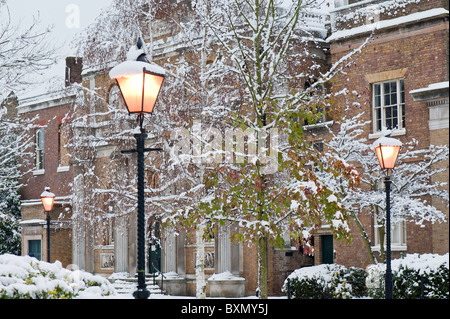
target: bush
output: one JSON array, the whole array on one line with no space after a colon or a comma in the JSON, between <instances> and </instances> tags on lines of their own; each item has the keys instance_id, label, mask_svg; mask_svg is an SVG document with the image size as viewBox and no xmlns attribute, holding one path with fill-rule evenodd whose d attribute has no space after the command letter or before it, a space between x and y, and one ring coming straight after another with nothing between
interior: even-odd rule
<instances>
[{"instance_id":1,"label":"bush","mask_svg":"<svg viewBox=\"0 0 450 319\"><path fill-rule=\"evenodd\" d=\"M421 298L430 299L449 299L449 254L444 255L428 254L418 255L420 254L408 254L405 258L401 259L392 260L391 266L393 275L393 299L417 299ZM367 269L368 275L366 284L368 288L368 293L371 298L385 298L385 277L386 264L378 264L376 265L370 265Z\"/></svg>"},{"instance_id":2,"label":"bush","mask_svg":"<svg viewBox=\"0 0 450 319\"><path fill-rule=\"evenodd\" d=\"M353 267L347 268L343 266L334 264L325 264L317 266L300 268L292 273L285 282L282 289L283 292L287 293L288 280L289 278L290 289L292 298L299 299L348 299L358 297L362 297L366 295L366 289L365 284L366 274L364 269Z\"/></svg>"},{"instance_id":3,"label":"bush","mask_svg":"<svg viewBox=\"0 0 450 319\"><path fill-rule=\"evenodd\" d=\"M353 267L347 268L337 264L323 265L308 267L298 269L289 276L291 296L297 299L341 299L367 297L385 299L385 264L369 265L366 271L362 269ZM427 254L411 254L402 259L392 260L393 286L393 299L449 299L449 253L445 255ZM288 279L283 286L282 291L287 294Z\"/></svg>"},{"instance_id":4,"label":"bush","mask_svg":"<svg viewBox=\"0 0 450 319\"><path fill-rule=\"evenodd\" d=\"M61 262L50 263L39 261L35 258L27 256L18 256L7 254L0 256L0 299L71 299L82 294L86 295L90 293L99 297L114 294L114 289L107 279L84 272L80 271L71 271L63 268Z\"/></svg>"}]
</instances>

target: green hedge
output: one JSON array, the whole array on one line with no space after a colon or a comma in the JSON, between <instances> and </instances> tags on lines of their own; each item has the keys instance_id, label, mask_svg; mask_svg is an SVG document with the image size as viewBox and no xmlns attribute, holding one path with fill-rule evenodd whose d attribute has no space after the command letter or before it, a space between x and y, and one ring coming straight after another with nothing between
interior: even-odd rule
<instances>
[{"instance_id":1,"label":"green hedge","mask_svg":"<svg viewBox=\"0 0 450 319\"><path fill-rule=\"evenodd\" d=\"M300 268L293 272L285 282L282 291L287 294L289 281L291 298L300 299L338 299L361 298L385 298L385 264L369 265L366 270L353 267L348 268L341 265L331 264ZM449 254L444 255L428 254L411 254L402 259L392 260L393 286L393 299L449 299Z\"/></svg>"},{"instance_id":2,"label":"green hedge","mask_svg":"<svg viewBox=\"0 0 450 319\"><path fill-rule=\"evenodd\" d=\"M362 297L366 295L366 288L365 284L366 276L364 269L353 267L347 268L343 266L334 264L301 268L293 272L284 283L282 291L287 294L288 292L288 282L289 284L291 297L297 299L348 299Z\"/></svg>"},{"instance_id":3,"label":"green hedge","mask_svg":"<svg viewBox=\"0 0 450 319\"><path fill-rule=\"evenodd\" d=\"M443 256L432 254L426 254L422 255L416 254L411 254L402 259L392 260L393 287L393 299L449 299L449 267L448 254ZM367 282L369 296L376 299L385 298L385 264L372 265L367 268L368 275Z\"/></svg>"}]
</instances>

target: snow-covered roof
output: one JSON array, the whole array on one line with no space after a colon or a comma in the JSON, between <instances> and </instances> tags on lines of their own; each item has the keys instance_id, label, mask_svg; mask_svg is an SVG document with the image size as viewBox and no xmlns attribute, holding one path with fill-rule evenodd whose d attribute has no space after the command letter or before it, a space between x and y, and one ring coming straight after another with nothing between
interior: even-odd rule
<instances>
[{"instance_id":1,"label":"snow-covered roof","mask_svg":"<svg viewBox=\"0 0 450 319\"><path fill-rule=\"evenodd\" d=\"M409 91L410 95L413 97L414 101L428 101L434 99L446 99L447 102L442 105L448 104L449 86L449 81L445 81L443 82L439 82L430 84L426 87L416 89Z\"/></svg>"},{"instance_id":2,"label":"snow-covered roof","mask_svg":"<svg viewBox=\"0 0 450 319\"><path fill-rule=\"evenodd\" d=\"M330 37L327 38L327 42L335 41L341 39L346 38L357 35L361 35L366 33L370 33L375 30L380 30L402 25L403 24L425 20L432 18L448 15L449 11L443 8L435 8L428 10L424 11L415 13L409 15L396 18L388 20L382 20L375 23L363 25L355 28L341 30L333 33Z\"/></svg>"},{"instance_id":3,"label":"snow-covered roof","mask_svg":"<svg viewBox=\"0 0 450 319\"><path fill-rule=\"evenodd\" d=\"M449 88L449 81L445 81L443 82L433 83L424 88L420 88L418 89L412 90L409 92L410 94L423 93L436 90L447 89Z\"/></svg>"},{"instance_id":4,"label":"snow-covered roof","mask_svg":"<svg viewBox=\"0 0 450 319\"><path fill-rule=\"evenodd\" d=\"M51 92L40 94L35 96L31 96L23 99L19 99L19 104L17 108L19 113L22 114L27 112L34 111L51 107L61 105L68 102L75 96L73 93L69 93L65 90L60 90L62 91Z\"/></svg>"}]
</instances>

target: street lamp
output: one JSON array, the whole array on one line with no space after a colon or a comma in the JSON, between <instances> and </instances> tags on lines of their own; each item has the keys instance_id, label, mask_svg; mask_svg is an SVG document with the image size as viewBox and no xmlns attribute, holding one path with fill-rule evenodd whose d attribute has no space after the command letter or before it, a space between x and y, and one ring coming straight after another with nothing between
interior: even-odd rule
<instances>
[{"instance_id":1,"label":"street lamp","mask_svg":"<svg viewBox=\"0 0 450 319\"><path fill-rule=\"evenodd\" d=\"M111 78L116 80L128 110L130 114L137 114L140 127L140 133L134 134L137 145L136 149L123 151L122 153L138 153L138 210L137 223L138 245L137 265L138 283L137 289L132 295L137 299L147 299L151 293L146 289L145 278L145 211L144 188L144 152L151 151L161 151L161 148L145 148L145 140L147 136L143 127L144 114L152 114L152 113L165 76L165 69L148 62L145 57L145 53L142 49L143 44L140 37L137 43L137 50L133 47L128 54L128 60L118 65L111 70L109 74Z\"/></svg>"},{"instance_id":2,"label":"street lamp","mask_svg":"<svg viewBox=\"0 0 450 319\"><path fill-rule=\"evenodd\" d=\"M390 187L392 182L390 175L395 166L402 143L395 139L388 137L381 137L373 143L373 149L374 147L381 168L386 170L386 175L384 180L386 193L386 263L385 286L385 299L393 299L393 291L391 263L391 238L390 205Z\"/></svg>"},{"instance_id":3,"label":"street lamp","mask_svg":"<svg viewBox=\"0 0 450 319\"><path fill-rule=\"evenodd\" d=\"M53 209L54 202L55 198L55 194L51 193L49 185L47 184L44 191L41 195L41 200L46 214L47 230L47 261L50 262L50 213Z\"/></svg>"},{"instance_id":4,"label":"street lamp","mask_svg":"<svg viewBox=\"0 0 450 319\"><path fill-rule=\"evenodd\" d=\"M155 103L160 91L165 75L165 70L157 65L148 63L145 57L146 55L142 49L143 41L139 38L137 45L137 50L131 49L128 55L129 58L133 59L134 56L138 55L136 60L127 60L111 69L109 74L111 78L116 80L128 111L131 114L137 114L139 120L141 131L143 131L142 124L143 124L144 114L152 114Z\"/></svg>"}]
</instances>

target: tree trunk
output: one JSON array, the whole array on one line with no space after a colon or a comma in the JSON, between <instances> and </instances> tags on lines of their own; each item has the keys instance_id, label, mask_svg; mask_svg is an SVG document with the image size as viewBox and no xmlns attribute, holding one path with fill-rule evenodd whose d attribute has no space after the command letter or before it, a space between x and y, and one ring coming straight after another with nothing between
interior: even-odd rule
<instances>
[{"instance_id":1,"label":"tree trunk","mask_svg":"<svg viewBox=\"0 0 450 319\"><path fill-rule=\"evenodd\" d=\"M364 227L361 222L358 218L356 214L357 213L352 212L352 217L355 222L357 226L360 231L364 244L368 253L369 258L372 264L376 264L377 263L375 257L371 248L371 244L370 239L364 228Z\"/></svg>"},{"instance_id":2,"label":"tree trunk","mask_svg":"<svg viewBox=\"0 0 450 319\"><path fill-rule=\"evenodd\" d=\"M206 285L204 269L205 254L204 243L204 237L203 239L204 231L204 225L199 225L196 231L196 269L195 267L196 275L196 298L202 299L206 299Z\"/></svg>"},{"instance_id":3,"label":"tree trunk","mask_svg":"<svg viewBox=\"0 0 450 319\"><path fill-rule=\"evenodd\" d=\"M268 299L268 257L267 236L261 236L258 241L258 277L259 299Z\"/></svg>"}]
</instances>

